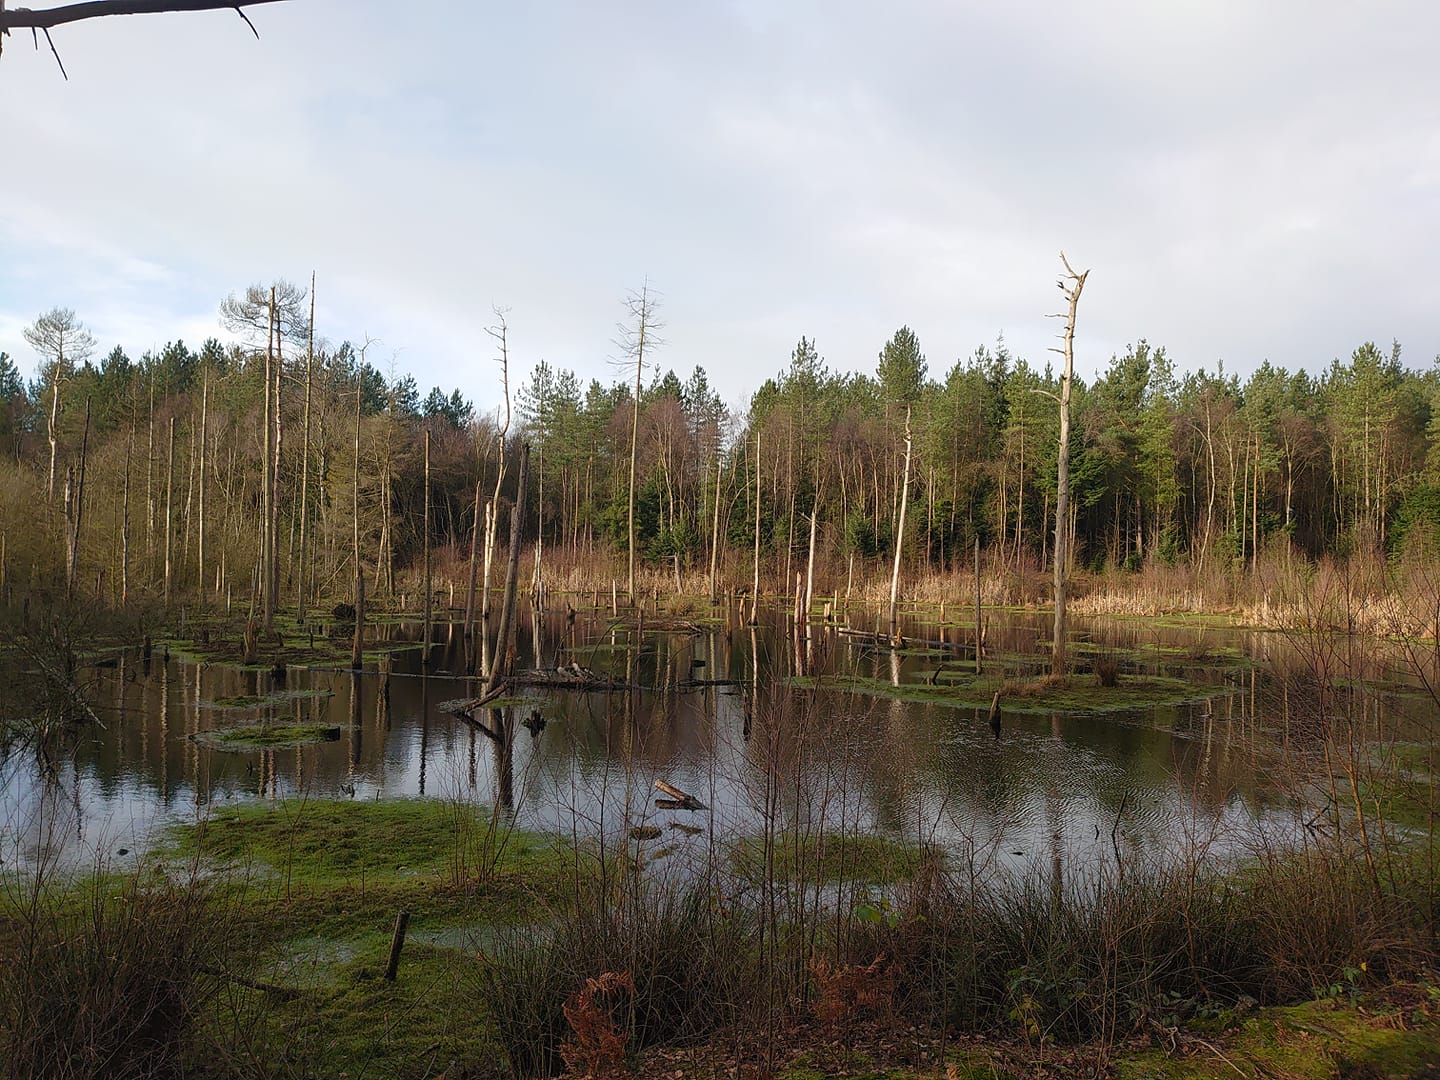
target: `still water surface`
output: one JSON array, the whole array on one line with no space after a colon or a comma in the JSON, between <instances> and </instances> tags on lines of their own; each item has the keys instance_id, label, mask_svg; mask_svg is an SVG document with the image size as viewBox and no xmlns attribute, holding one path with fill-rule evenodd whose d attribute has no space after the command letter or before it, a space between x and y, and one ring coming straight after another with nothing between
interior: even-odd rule
<instances>
[{"instance_id":1,"label":"still water surface","mask_svg":"<svg viewBox=\"0 0 1440 1080\"><path fill-rule=\"evenodd\" d=\"M921 682L940 665L959 671L973 662L973 630L910 617L901 628L910 647L900 654L820 624L799 638L786 614L762 612L758 628L724 607L695 627L632 634L600 614L548 614L520 626L521 667L576 663L629 684L633 689L587 693L523 689L524 704L482 715L511 739L498 741L438 706L477 693L458 626L437 625L427 667L412 623L382 628L401 648L363 674L293 667L284 678L157 654L148 664L134 654L94 674L93 700L106 727L88 731L58 777L43 778L32 757L17 753L0 765L5 864L32 862L46 843L72 861L135 859L166 823L201 818L215 807L247 799L435 797L503 808L520 827L586 834L683 819L721 837L758 833L770 814L786 825L854 829L931 842L1003 867L1062 861L1075 872L1115 855L1156 860L1199 843L1220 855L1242 852L1260 836L1287 836L1309 815L1313 789L1296 780L1316 757L1315 702L1304 693L1305 648L1281 634L1084 619L1074 629L1082 668L1089 647L1123 658L1122 671L1183 677L1197 688L1193 702L1094 714L1004 712L996 733L987 712L825 689L826 675L858 675L895 685ZM987 664L1016 677L1037 672L1048 651L1048 615L994 612L987 634ZM197 734L262 719L336 725L337 740L276 750L212 749ZM703 815L654 809L655 779L665 779L709 804ZM1432 724L1380 702L1374 722ZM219 703L266 694L272 703L237 709ZM874 612L849 618L853 628L879 629ZM793 685L796 674L821 675L819 689Z\"/></svg>"}]
</instances>

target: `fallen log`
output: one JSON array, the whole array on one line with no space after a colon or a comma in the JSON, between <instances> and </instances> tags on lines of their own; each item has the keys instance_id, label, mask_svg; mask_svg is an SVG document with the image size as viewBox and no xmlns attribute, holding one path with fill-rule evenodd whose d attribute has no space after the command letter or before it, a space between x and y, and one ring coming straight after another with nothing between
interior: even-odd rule
<instances>
[{"instance_id":1,"label":"fallen log","mask_svg":"<svg viewBox=\"0 0 1440 1080\"><path fill-rule=\"evenodd\" d=\"M543 687L555 689L588 691L593 690L618 690L638 688L582 667L578 664L555 669L534 669L513 674L507 678L507 683L512 686Z\"/></svg>"},{"instance_id":2,"label":"fallen log","mask_svg":"<svg viewBox=\"0 0 1440 1080\"><path fill-rule=\"evenodd\" d=\"M687 679L679 683L679 689L684 690L709 687L730 686L740 685L740 680L736 679Z\"/></svg>"},{"instance_id":3,"label":"fallen log","mask_svg":"<svg viewBox=\"0 0 1440 1080\"><path fill-rule=\"evenodd\" d=\"M666 809L705 810L706 806L693 796L662 780L656 779L654 787L669 797L664 799L656 798L655 803L657 808Z\"/></svg>"},{"instance_id":4,"label":"fallen log","mask_svg":"<svg viewBox=\"0 0 1440 1080\"><path fill-rule=\"evenodd\" d=\"M470 699L459 699L444 701L437 706L438 711L449 714L465 716L477 709L485 707L488 703L501 697L505 691L505 685L502 683L478 697Z\"/></svg>"}]
</instances>

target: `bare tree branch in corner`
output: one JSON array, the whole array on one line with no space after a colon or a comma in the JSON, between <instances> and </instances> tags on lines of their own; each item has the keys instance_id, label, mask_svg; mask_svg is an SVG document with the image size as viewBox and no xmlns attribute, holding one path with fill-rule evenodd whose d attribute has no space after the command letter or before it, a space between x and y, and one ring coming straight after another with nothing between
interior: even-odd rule
<instances>
[{"instance_id":1,"label":"bare tree branch in corner","mask_svg":"<svg viewBox=\"0 0 1440 1080\"><path fill-rule=\"evenodd\" d=\"M258 32L243 11L244 7L277 2L282 0L93 0L40 10L21 8L7 10L6 0L0 0L0 52L3 52L3 38L14 28L43 32L59 63L59 55L50 39L49 30L60 25L104 16L218 10L234 10L258 37Z\"/></svg>"}]
</instances>

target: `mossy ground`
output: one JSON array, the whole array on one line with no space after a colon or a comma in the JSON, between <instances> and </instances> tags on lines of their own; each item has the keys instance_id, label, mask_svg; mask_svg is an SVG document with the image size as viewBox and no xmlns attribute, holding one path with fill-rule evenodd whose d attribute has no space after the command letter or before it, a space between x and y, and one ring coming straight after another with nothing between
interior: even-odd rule
<instances>
[{"instance_id":1,"label":"mossy ground","mask_svg":"<svg viewBox=\"0 0 1440 1080\"><path fill-rule=\"evenodd\" d=\"M1194 1033L1183 1029L1157 1030L1154 1035L1113 1045L1056 1046L961 1038L941 1054L938 1048L915 1044L903 1036L871 1040L851 1033L816 1033L788 1055L788 1062L772 1074L779 1080L822 1080L833 1076L858 1080L1025 1080L1032 1077L1110 1077L1116 1080L1219 1080L1236 1077L1294 1080L1431 1080L1440 1075L1440 1028L1434 1003L1435 988L1404 985L1342 1001L1317 1001L1294 1006L1263 1009L1217 1033Z\"/></svg>"},{"instance_id":2,"label":"mossy ground","mask_svg":"<svg viewBox=\"0 0 1440 1080\"><path fill-rule=\"evenodd\" d=\"M245 978L289 993L236 987L221 1006L241 1010L254 1044L248 1051L270 1056L270 1066L302 1075L422 1077L454 1068L464 1075L491 1071L497 1058L475 992L471 942L490 928L528 924L571 882L571 855L554 837L512 830L480 807L419 799L375 801L309 800L226 808L199 824L175 828L164 854L172 866L185 860L219 876L218 902L249 946ZM383 978L394 919L403 910L412 917L397 979L392 984ZM215 1015L215 1024L236 1025L236 1012Z\"/></svg>"}]
</instances>

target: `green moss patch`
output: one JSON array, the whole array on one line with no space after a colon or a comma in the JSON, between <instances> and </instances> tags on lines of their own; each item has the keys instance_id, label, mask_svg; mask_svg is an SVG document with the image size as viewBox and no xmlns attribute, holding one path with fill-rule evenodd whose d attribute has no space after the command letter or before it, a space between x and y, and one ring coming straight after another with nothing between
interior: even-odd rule
<instances>
[{"instance_id":1,"label":"green moss patch","mask_svg":"<svg viewBox=\"0 0 1440 1080\"><path fill-rule=\"evenodd\" d=\"M282 691L264 695L239 695L223 697L199 702L199 709L215 711L244 710L279 706L293 701L328 698L334 696L331 690L294 690Z\"/></svg>"},{"instance_id":2,"label":"green moss patch","mask_svg":"<svg viewBox=\"0 0 1440 1080\"><path fill-rule=\"evenodd\" d=\"M1187 1080L1191 1078L1235 1075L1240 1064L1246 1065L1245 1075L1290 1077L1299 1080L1332 1080L1336 1078L1362 1078L1366 1080L1403 1080L1440 1075L1440 1029L1429 1012L1398 1012L1368 1003L1342 1004L1326 1001L1265 1010L1247 1020L1234 1032L1201 1041L1178 1038L1179 1052L1135 1051L1120 1056L1115 1075L1122 1080Z\"/></svg>"},{"instance_id":3,"label":"green moss patch","mask_svg":"<svg viewBox=\"0 0 1440 1080\"><path fill-rule=\"evenodd\" d=\"M339 741L342 731L341 726L329 724L276 724L256 723L196 733L190 737L198 743L215 749L241 751L290 747L318 743Z\"/></svg>"},{"instance_id":4,"label":"green moss patch","mask_svg":"<svg viewBox=\"0 0 1440 1080\"><path fill-rule=\"evenodd\" d=\"M311 889L352 888L363 879L368 883L448 880L462 884L483 870L488 875L528 877L537 888L563 873L567 860L554 837L508 829L502 821L492 828L488 815L477 807L434 800L398 799L378 801L300 800L271 804L253 804L224 808L200 824L177 827L172 836L175 852L225 866L260 864L289 881Z\"/></svg>"}]
</instances>

